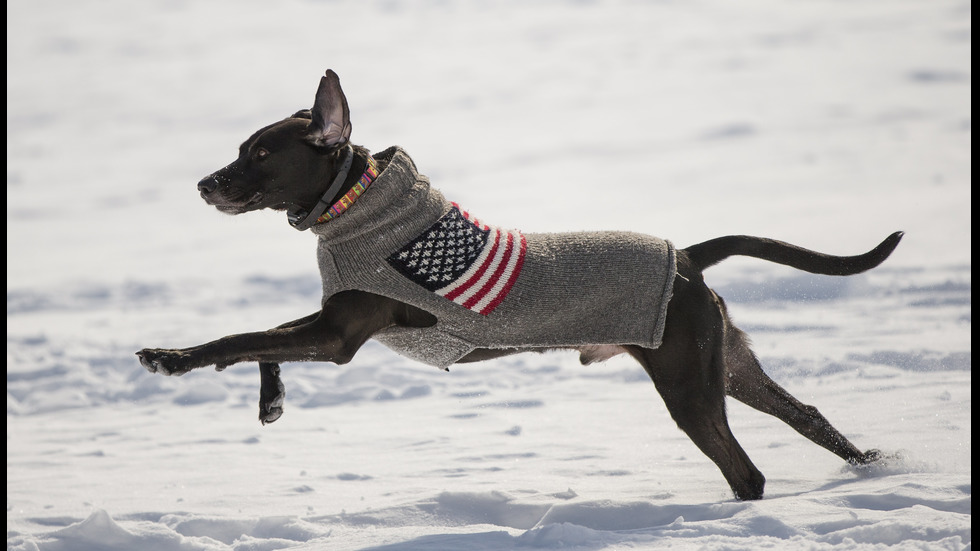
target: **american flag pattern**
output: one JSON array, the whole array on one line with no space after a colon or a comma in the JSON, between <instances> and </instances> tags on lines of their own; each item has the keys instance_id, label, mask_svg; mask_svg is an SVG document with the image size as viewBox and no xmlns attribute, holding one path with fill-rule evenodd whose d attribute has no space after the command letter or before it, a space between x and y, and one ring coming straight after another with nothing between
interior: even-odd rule
<instances>
[{"instance_id":1,"label":"american flag pattern","mask_svg":"<svg viewBox=\"0 0 980 551\"><path fill-rule=\"evenodd\" d=\"M390 265L416 284L470 310L486 316L499 306L511 290L521 271L527 250L527 239L517 230L505 230L484 224L454 203L452 209L416 238L387 258Z\"/></svg>"}]
</instances>

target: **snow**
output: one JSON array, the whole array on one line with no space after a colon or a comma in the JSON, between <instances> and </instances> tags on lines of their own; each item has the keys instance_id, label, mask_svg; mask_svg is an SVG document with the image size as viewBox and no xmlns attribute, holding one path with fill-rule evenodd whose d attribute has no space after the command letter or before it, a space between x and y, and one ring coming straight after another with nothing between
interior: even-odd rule
<instances>
[{"instance_id":1,"label":"snow","mask_svg":"<svg viewBox=\"0 0 980 551\"><path fill-rule=\"evenodd\" d=\"M25 551L415 549L460 551L510 549L971 549L971 3L964 1L707 0L644 2L604 0L493 1L303 0L246 2L13 0L7 4L7 550ZM133 354L143 347L186 347L232 333L264 329L315 311L320 299L313 236L292 230L280 212L225 217L199 200L195 182L235 158L238 144L259 127L309 106L324 69L337 70L351 104L354 140L376 151L401 144L447 196L495 224L530 231L617 229L652 233L682 246L727 234L761 234L834 254L862 253L896 229L908 232L895 254L880 269L850 278L815 277L750 259L733 259L706 272L774 379L823 414L861 448L882 448L888 459L864 468L850 467L774 419L730 400L732 431L768 480L765 500L737 502L716 467L676 428L644 372L625 357L582 367L574 354L524 355L437 371L369 343L349 365L285 364L285 415L271 426L258 423L258 369L247 364L170 378L147 373Z\"/></svg>"}]
</instances>

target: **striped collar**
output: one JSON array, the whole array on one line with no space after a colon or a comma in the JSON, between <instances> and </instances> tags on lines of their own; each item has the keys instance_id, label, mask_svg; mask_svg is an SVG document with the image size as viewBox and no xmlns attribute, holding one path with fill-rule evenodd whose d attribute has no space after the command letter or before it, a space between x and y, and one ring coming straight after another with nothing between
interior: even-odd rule
<instances>
[{"instance_id":1,"label":"striped collar","mask_svg":"<svg viewBox=\"0 0 980 551\"><path fill-rule=\"evenodd\" d=\"M339 216L347 210L368 188L377 177L378 173L377 163L370 155L367 159L367 165L364 172L357 183L337 201L324 212L313 224L320 224L325 223Z\"/></svg>"}]
</instances>

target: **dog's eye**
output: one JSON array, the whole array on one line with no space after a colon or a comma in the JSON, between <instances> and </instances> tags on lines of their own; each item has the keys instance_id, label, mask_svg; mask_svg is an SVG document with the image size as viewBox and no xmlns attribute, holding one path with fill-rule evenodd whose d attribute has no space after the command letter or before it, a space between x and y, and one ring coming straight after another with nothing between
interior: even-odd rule
<instances>
[{"instance_id":1,"label":"dog's eye","mask_svg":"<svg viewBox=\"0 0 980 551\"><path fill-rule=\"evenodd\" d=\"M259 160L261 160L265 158L269 155L269 151L264 148L258 148L255 153L255 158Z\"/></svg>"}]
</instances>

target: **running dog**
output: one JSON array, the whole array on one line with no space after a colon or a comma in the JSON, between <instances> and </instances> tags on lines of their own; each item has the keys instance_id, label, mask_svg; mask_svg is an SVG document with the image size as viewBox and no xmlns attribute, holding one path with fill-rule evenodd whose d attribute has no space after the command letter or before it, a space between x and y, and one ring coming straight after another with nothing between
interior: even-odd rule
<instances>
[{"instance_id":1,"label":"running dog","mask_svg":"<svg viewBox=\"0 0 980 551\"><path fill-rule=\"evenodd\" d=\"M281 362L311 361L348 363L367 340L374 338L398 353L441 368L523 352L574 348L584 365L628 353L647 371L676 423L720 469L737 499L751 500L763 497L765 478L746 455L729 428L725 406L726 395L782 420L807 438L853 464L866 464L881 458L878 450L860 451L813 407L799 402L764 373L743 332L731 323L724 301L703 282L702 271L731 256L749 256L817 274L844 276L860 273L880 265L898 245L903 232L895 232L870 251L856 256L832 256L767 238L728 235L678 250L667 240L629 232L524 233L492 226L446 198L419 172L406 152L396 146L375 154L350 142L350 111L337 75L329 70L321 77L313 107L259 129L240 146L238 159L198 182L198 191L205 202L230 215L265 209L284 210L292 227L317 233L323 296L319 311L266 331L233 335L185 349L147 348L136 353L149 372L177 376L212 364L219 371L235 363L258 362L261 374L260 419L264 425L280 418L285 392L279 376Z\"/></svg>"}]
</instances>

